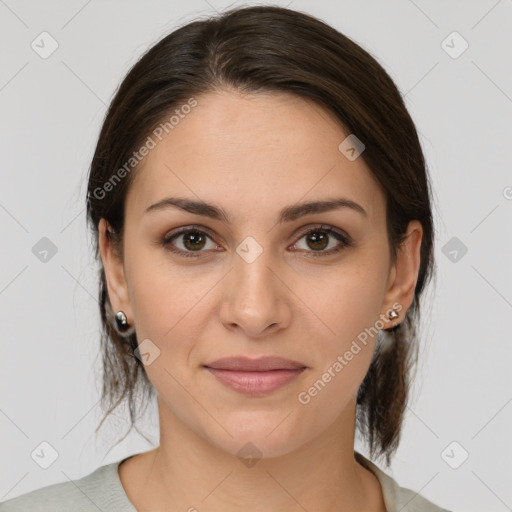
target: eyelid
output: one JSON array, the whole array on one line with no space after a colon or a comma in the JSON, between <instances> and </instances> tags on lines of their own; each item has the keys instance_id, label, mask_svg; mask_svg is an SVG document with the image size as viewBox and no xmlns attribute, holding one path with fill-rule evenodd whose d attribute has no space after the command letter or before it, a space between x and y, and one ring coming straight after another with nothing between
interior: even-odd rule
<instances>
[{"instance_id":1,"label":"eyelid","mask_svg":"<svg viewBox=\"0 0 512 512\"><path fill-rule=\"evenodd\" d=\"M340 235L346 238L348 242L352 242L352 238L345 231L328 224L312 223L297 230L296 230L292 236L302 236L313 229L331 231ZM197 224L193 224L184 226L171 231L169 234L164 235L165 240L186 232L195 230L206 233L210 238L215 239L215 235L205 226Z\"/></svg>"},{"instance_id":2,"label":"eyelid","mask_svg":"<svg viewBox=\"0 0 512 512\"><path fill-rule=\"evenodd\" d=\"M352 238L343 230L328 224L314 223L308 225L303 228L300 228L294 236L302 236L308 233L313 230L326 231L336 234L345 238L348 242L352 242Z\"/></svg>"},{"instance_id":3,"label":"eyelid","mask_svg":"<svg viewBox=\"0 0 512 512\"><path fill-rule=\"evenodd\" d=\"M200 225L196 224L192 224L175 229L177 230L172 230L167 234L164 235L163 240L169 240L182 234L187 233L191 231L197 231L205 234L209 236L214 241L216 235L213 235L211 231L207 227Z\"/></svg>"},{"instance_id":4,"label":"eyelid","mask_svg":"<svg viewBox=\"0 0 512 512\"><path fill-rule=\"evenodd\" d=\"M306 227L296 235L297 241L292 245L296 245L303 237L311 232L321 231L326 233L330 237L336 238L339 243L337 246L331 249L318 251L308 250L302 251L309 256L305 257L327 257L336 255L348 248L352 247L354 244L352 237L342 230L331 225L321 224L314 224Z\"/></svg>"},{"instance_id":5,"label":"eyelid","mask_svg":"<svg viewBox=\"0 0 512 512\"><path fill-rule=\"evenodd\" d=\"M296 231L293 236L298 239L292 245L296 245L302 237L315 230L327 232L329 236L334 237L341 243L333 249L326 251L302 251L310 254L314 257L319 256L328 256L336 254L340 252L344 249L353 246L353 241L352 237L342 230L331 225L316 223L312 223ZM208 228L201 225L193 224L178 228L165 235L160 243L165 247L172 245L171 242L180 235L195 231L205 234L209 238L218 245L215 238L216 238ZM209 251L183 251L180 249L174 248L168 250L179 255L183 255L186 257L201 257L201 253Z\"/></svg>"}]
</instances>

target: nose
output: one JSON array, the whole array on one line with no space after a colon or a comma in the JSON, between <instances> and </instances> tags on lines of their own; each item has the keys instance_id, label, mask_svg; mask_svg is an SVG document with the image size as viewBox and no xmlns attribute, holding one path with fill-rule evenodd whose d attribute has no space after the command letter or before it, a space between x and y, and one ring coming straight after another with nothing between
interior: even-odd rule
<instances>
[{"instance_id":1,"label":"nose","mask_svg":"<svg viewBox=\"0 0 512 512\"><path fill-rule=\"evenodd\" d=\"M291 319L290 289L286 286L284 278L277 265L273 265L265 251L254 260L246 260L242 257L235 257L233 261L233 267L224 281L222 293L222 303L220 309L220 318L226 329L243 331L246 337L253 338L259 338L264 337L288 326Z\"/></svg>"}]
</instances>

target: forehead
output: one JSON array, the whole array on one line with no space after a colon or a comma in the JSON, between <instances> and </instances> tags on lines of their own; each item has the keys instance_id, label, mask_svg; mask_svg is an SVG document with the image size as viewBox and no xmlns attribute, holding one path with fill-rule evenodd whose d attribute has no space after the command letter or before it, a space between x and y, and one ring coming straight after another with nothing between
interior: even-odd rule
<instances>
[{"instance_id":1,"label":"forehead","mask_svg":"<svg viewBox=\"0 0 512 512\"><path fill-rule=\"evenodd\" d=\"M338 196L346 197L362 205L370 217L381 213L384 208L384 197L370 170L362 158L350 161L337 147L349 135L331 113L314 103L291 94L275 93L263 93L244 95L235 91L210 92L196 97L197 106L182 112L159 138L150 134L155 144L139 166L133 171L135 175L126 199L127 211L140 218L148 206L168 196L180 196L221 204L226 211L242 213L242 209L269 214L269 220L283 205ZM162 122L170 120L168 115Z\"/></svg>"}]
</instances>

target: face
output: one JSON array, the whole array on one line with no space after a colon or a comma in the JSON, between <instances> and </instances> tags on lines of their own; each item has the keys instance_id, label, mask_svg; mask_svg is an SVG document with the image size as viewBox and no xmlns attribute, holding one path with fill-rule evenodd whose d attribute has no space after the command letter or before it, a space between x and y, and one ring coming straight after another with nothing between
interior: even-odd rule
<instances>
[{"instance_id":1,"label":"face","mask_svg":"<svg viewBox=\"0 0 512 512\"><path fill-rule=\"evenodd\" d=\"M298 97L284 94L246 95L228 91L195 97L198 103L147 155L128 192L125 207L124 260L116 259L103 235L99 242L113 311L123 310L136 329L139 345L144 339L150 355L146 370L165 413L220 449L233 454L250 441L266 456L277 456L298 448L341 420L368 370L375 347L377 329L393 325L382 319L395 303L400 311L400 322L411 302L418 269L421 225L410 223L411 243L395 263L390 260L386 231L385 196L361 157L349 161L337 147L348 135L327 111ZM218 359L233 356L260 357L273 355L298 362L306 369L273 391L248 394L224 384L204 366ZM170 197L208 203L227 216L209 216L197 209L190 211L171 205L148 208ZM358 206L340 206L323 211L291 210L282 219L282 210L311 202L337 201L340 197Z\"/></svg>"}]
</instances>

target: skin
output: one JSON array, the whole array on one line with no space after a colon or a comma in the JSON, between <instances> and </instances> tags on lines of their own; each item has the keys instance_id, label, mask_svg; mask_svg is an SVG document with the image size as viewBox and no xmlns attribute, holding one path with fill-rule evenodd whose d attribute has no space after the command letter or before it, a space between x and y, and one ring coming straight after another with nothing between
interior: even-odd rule
<instances>
[{"instance_id":1,"label":"skin","mask_svg":"<svg viewBox=\"0 0 512 512\"><path fill-rule=\"evenodd\" d=\"M135 324L139 343L148 337L161 353L145 370L158 394L160 447L132 457L119 467L119 476L129 498L139 510L261 511L385 511L380 485L375 475L354 460L356 393L370 365L377 338L368 337L367 345L305 406L297 400L298 393L308 390L366 328L372 326L397 303L402 306L397 320L383 322L385 329L401 322L412 301L419 268L422 225L416 220L408 225L408 235L395 263L391 262L385 224L385 195L362 158L350 162L337 148L347 134L329 112L311 102L289 94L273 93L245 95L229 89L196 97L198 105L147 155L127 193L123 259L118 256L105 235L106 221L99 222L100 249L113 311L124 310L131 325ZM248 397L226 387L201 366L216 359L239 354L254 357L276 355L301 362L307 369L289 384L265 396ZM354 200L366 209L367 217L347 208L307 215L287 224L276 224L277 214L283 207L305 201L320 200L341 196ZM144 214L146 207L170 195L202 200L223 207L233 219L231 225L174 208ZM321 223L346 232L354 243L336 254L314 257L316 244L303 233ZM199 224L209 235L202 245L181 235L174 239L174 247L199 256L185 257L172 253L160 243L164 237L178 228ZM235 250L247 236L252 236L264 251L249 264ZM262 456L251 468L242 463L236 453L249 441L258 448ZM342 243L330 235L329 244L321 247L324 252Z\"/></svg>"}]
</instances>

